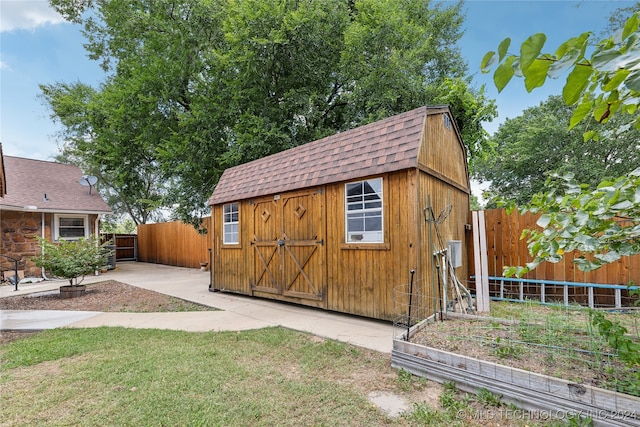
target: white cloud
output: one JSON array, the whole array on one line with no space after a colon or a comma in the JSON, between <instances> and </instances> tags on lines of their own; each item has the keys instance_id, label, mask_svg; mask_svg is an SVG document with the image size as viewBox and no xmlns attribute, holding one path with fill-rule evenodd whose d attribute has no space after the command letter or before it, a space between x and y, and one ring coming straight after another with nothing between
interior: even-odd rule
<instances>
[{"instance_id":1,"label":"white cloud","mask_svg":"<svg viewBox=\"0 0 640 427\"><path fill-rule=\"evenodd\" d=\"M11 67L7 63L0 60L0 70L11 70Z\"/></svg>"},{"instance_id":2,"label":"white cloud","mask_svg":"<svg viewBox=\"0 0 640 427\"><path fill-rule=\"evenodd\" d=\"M51 24L57 24L65 22L63 18L53 9L51 8L46 0L0 0L0 32L4 32L16 30L32 30L38 27Z\"/></svg>"}]
</instances>

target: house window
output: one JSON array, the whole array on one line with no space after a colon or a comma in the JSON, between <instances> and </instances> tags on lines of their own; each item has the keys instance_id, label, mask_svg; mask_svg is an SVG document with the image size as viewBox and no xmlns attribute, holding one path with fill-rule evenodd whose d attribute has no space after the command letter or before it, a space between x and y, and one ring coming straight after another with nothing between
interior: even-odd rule
<instances>
[{"instance_id":1,"label":"house window","mask_svg":"<svg viewBox=\"0 0 640 427\"><path fill-rule=\"evenodd\" d=\"M223 244L239 244L239 233L238 229L239 219L238 203L232 203L223 205Z\"/></svg>"},{"instance_id":2,"label":"house window","mask_svg":"<svg viewBox=\"0 0 640 427\"><path fill-rule=\"evenodd\" d=\"M346 209L346 239L347 243L384 243L383 228L382 178L377 178L353 183L349 183L345 185Z\"/></svg>"},{"instance_id":3,"label":"house window","mask_svg":"<svg viewBox=\"0 0 640 427\"><path fill-rule=\"evenodd\" d=\"M77 240L81 238L87 238L90 236L88 215L55 215L55 240Z\"/></svg>"}]
</instances>

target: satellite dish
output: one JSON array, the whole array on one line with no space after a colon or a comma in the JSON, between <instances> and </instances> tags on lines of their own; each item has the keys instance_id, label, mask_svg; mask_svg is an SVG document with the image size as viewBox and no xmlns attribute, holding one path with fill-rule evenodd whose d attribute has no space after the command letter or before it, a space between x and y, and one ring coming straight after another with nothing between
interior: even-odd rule
<instances>
[{"instance_id":1,"label":"satellite dish","mask_svg":"<svg viewBox=\"0 0 640 427\"><path fill-rule=\"evenodd\" d=\"M89 194L91 194L91 187L95 185L99 179L95 176L89 175L84 175L80 178L79 183L83 186L88 186L89 188Z\"/></svg>"}]
</instances>

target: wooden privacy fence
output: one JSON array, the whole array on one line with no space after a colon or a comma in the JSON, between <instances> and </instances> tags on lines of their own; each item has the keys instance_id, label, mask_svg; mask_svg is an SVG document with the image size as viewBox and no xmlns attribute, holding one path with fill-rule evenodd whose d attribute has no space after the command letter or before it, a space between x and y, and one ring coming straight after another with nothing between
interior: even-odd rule
<instances>
[{"instance_id":1,"label":"wooden privacy fence","mask_svg":"<svg viewBox=\"0 0 640 427\"><path fill-rule=\"evenodd\" d=\"M508 291L517 299L522 299L523 292L526 296L544 296L562 301L567 299L567 291L570 300L591 305L594 289L599 293L595 298L608 305L618 305L620 290L625 297L629 293L623 289L631 283L640 284L640 255L626 257L591 272L582 272L572 261L582 254L574 252L565 254L559 263L543 263L524 277L525 281L510 281ZM499 296L495 293L505 292L505 284L496 279L501 277L505 266L522 266L533 259L528 252L526 239L520 239L523 229L537 229L536 222L539 216L529 213L522 215L515 211L508 215L504 209L484 210L486 233L486 247L488 267L488 276L493 277L491 287L491 296ZM469 246L470 255L469 264L472 277L476 274L474 270L474 248ZM616 285L620 287L582 286L574 286L579 284ZM542 287L540 281L547 283Z\"/></svg>"},{"instance_id":2,"label":"wooden privacy fence","mask_svg":"<svg viewBox=\"0 0 640 427\"><path fill-rule=\"evenodd\" d=\"M142 224L138 226L138 261L191 268L199 268L202 262L210 263L209 249L211 245L210 234L200 234L193 226L177 221L152 224ZM203 228L211 230L211 217L203 218Z\"/></svg>"}]
</instances>

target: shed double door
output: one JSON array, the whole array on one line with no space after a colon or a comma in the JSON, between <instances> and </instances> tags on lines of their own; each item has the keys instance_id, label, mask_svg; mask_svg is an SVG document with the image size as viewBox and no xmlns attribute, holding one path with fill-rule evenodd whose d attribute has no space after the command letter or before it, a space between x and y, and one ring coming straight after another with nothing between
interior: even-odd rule
<instances>
[{"instance_id":1,"label":"shed double door","mask_svg":"<svg viewBox=\"0 0 640 427\"><path fill-rule=\"evenodd\" d=\"M326 291L326 265L324 203L322 189L312 191L292 193L253 201L252 237L251 241L253 270L251 285L253 291L269 293L289 297L319 301L325 301Z\"/></svg>"}]
</instances>

